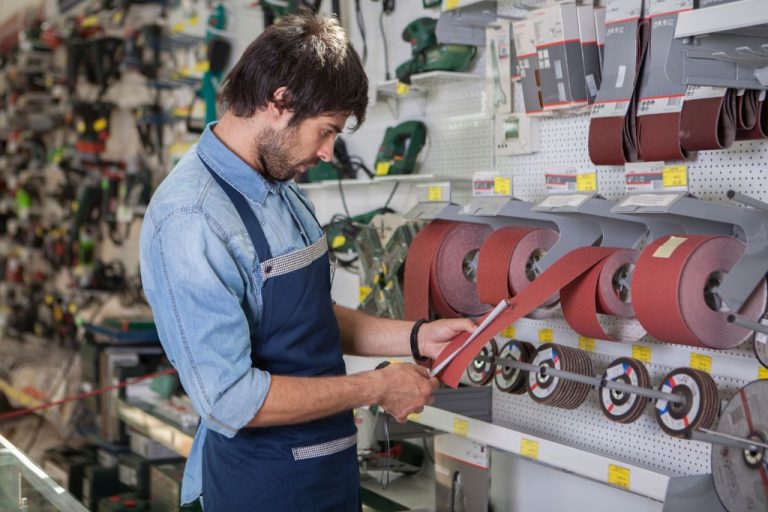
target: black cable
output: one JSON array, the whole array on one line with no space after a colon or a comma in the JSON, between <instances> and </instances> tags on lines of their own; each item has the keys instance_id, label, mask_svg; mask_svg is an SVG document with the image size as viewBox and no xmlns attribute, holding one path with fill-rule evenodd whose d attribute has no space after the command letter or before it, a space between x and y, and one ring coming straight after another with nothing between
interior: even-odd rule
<instances>
[{"instance_id":1,"label":"black cable","mask_svg":"<svg viewBox=\"0 0 768 512\"><path fill-rule=\"evenodd\" d=\"M352 219L346 202L345 195L343 189L341 177L339 175L338 182L338 186L344 210L348 219Z\"/></svg>"},{"instance_id":2,"label":"black cable","mask_svg":"<svg viewBox=\"0 0 768 512\"><path fill-rule=\"evenodd\" d=\"M386 211L387 210L392 199L399 186L400 182L396 181L394 186L391 191L384 205L382 210Z\"/></svg>"},{"instance_id":3,"label":"black cable","mask_svg":"<svg viewBox=\"0 0 768 512\"><path fill-rule=\"evenodd\" d=\"M383 22L383 18L385 13L385 6L383 6L379 18L379 24L383 47L384 54L385 74L385 79L390 80L391 76L389 70L389 66L388 45L386 36L384 30Z\"/></svg>"},{"instance_id":4,"label":"black cable","mask_svg":"<svg viewBox=\"0 0 768 512\"><path fill-rule=\"evenodd\" d=\"M355 0L356 19L358 26L359 32L362 40L363 46L363 54L362 59L364 67L367 63L368 53L367 40L367 36L365 28L364 19L361 8L360 4L361 0Z\"/></svg>"}]
</instances>

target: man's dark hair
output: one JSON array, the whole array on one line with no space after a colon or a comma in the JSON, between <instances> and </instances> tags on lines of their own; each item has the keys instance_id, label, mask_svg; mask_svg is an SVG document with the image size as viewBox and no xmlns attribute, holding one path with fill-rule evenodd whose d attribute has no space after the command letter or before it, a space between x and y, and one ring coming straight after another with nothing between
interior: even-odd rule
<instances>
[{"instance_id":1,"label":"man's dark hair","mask_svg":"<svg viewBox=\"0 0 768 512\"><path fill-rule=\"evenodd\" d=\"M328 113L348 113L355 117L355 129L364 123L368 100L368 80L359 57L336 19L303 10L296 14L282 17L277 23L269 27L251 43L226 77L219 94L219 101L237 117L249 117L275 99L273 95L276 89L285 86L288 92L278 106L294 113L289 125L296 125L305 119Z\"/></svg>"}]
</instances>

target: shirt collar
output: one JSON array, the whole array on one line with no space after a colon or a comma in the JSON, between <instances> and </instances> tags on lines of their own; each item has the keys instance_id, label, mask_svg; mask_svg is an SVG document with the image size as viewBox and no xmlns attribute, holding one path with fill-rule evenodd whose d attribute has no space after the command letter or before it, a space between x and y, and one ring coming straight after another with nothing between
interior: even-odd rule
<instances>
[{"instance_id":1,"label":"shirt collar","mask_svg":"<svg viewBox=\"0 0 768 512\"><path fill-rule=\"evenodd\" d=\"M263 203L269 193L279 194L285 183L279 182L269 182L256 170L249 165L223 144L213 131L216 121L207 125L199 140L197 147L197 152L201 159L210 166L212 170L247 198L259 204Z\"/></svg>"}]
</instances>

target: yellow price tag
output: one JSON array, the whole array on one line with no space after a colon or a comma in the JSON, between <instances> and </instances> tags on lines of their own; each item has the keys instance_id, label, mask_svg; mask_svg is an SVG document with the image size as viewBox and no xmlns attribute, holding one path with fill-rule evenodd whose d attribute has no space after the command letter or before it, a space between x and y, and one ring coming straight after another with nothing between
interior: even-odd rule
<instances>
[{"instance_id":1,"label":"yellow price tag","mask_svg":"<svg viewBox=\"0 0 768 512\"><path fill-rule=\"evenodd\" d=\"M360 303L362 303L372 291L371 287L364 286L360 286L359 289L359 299Z\"/></svg>"},{"instance_id":2,"label":"yellow price tag","mask_svg":"<svg viewBox=\"0 0 768 512\"><path fill-rule=\"evenodd\" d=\"M83 133L86 131L86 126L84 122L82 121L78 121L76 124L76 130L77 132L82 134Z\"/></svg>"},{"instance_id":3,"label":"yellow price tag","mask_svg":"<svg viewBox=\"0 0 768 512\"><path fill-rule=\"evenodd\" d=\"M398 81L396 87L396 93L399 97L400 96L407 94L410 90L410 85L407 84L402 82Z\"/></svg>"},{"instance_id":4,"label":"yellow price tag","mask_svg":"<svg viewBox=\"0 0 768 512\"><path fill-rule=\"evenodd\" d=\"M76 304L72 303L70 303L69 305L68 303L67 310L68 312L73 315L77 313L78 309Z\"/></svg>"},{"instance_id":5,"label":"yellow price tag","mask_svg":"<svg viewBox=\"0 0 768 512\"><path fill-rule=\"evenodd\" d=\"M536 460L538 459L539 443L536 441L524 438L521 438L520 453L523 456Z\"/></svg>"},{"instance_id":6,"label":"yellow price tag","mask_svg":"<svg viewBox=\"0 0 768 512\"><path fill-rule=\"evenodd\" d=\"M428 186L428 201L442 201L442 186Z\"/></svg>"},{"instance_id":7,"label":"yellow price tag","mask_svg":"<svg viewBox=\"0 0 768 512\"><path fill-rule=\"evenodd\" d=\"M420 420L421 416L421 414L419 413L412 413L407 416L408 421L417 422Z\"/></svg>"},{"instance_id":8,"label":"yellow price tag","mask_svg":"<svg viewBox=\"0 0 768 512\"><path fill-rule=\"evenodd\" d=\"M337 249L345 245L346 241L346 237L342 235L338 235L333 238L331 245L332 249Z\"/></svg>"},{"instance_id":9,"label":"yellow price tag","mask_svg":"<svg viewBox=\"0 0 768 512\"><path fill-rule=\"evenodd\" d=\"M94 27L99 25L99 19L97 16L94 15L83 18L80 24L81 28L89 28Z\"/></svg>"},{"instance_id":10,"label":"yellow price tag","mask_svg":"<svg viewBox=\"0 0 768 512\"><path fill-rule=\"evenodd\" d=\"M376 176L380 176L387 175L389 172L391 166L391 162L389 161L379 161L381 162L377 162L376 166L375 171Z\"/></svg>"},{"instance_id":11,"label":"yellow price tag","mask_svg":"<svg viewBox=\"0 0 768 512\"><path fill-rule=\"evenodd\" d=\"M511 339L515 337L515 329L514 325L511 325L507 327L501 332L502 337L509 338Z\"/></svg>"},{"instance_id":12,"label":"yellow price tag","mask_svg":"<svg viewBox=\"0 0 768 512\"><path fill-rule=\"evenodd\" d=\"M708 373L711 373L712 358L709 356L693 352L690 356L690 367L694 369L702 370Z\"/></svg>"},{"instance_id":13,"label":"yellow price tag","mask_svg":"<svg viewBox=\"0 0 768 512\"><path fill-rule=\"evenodd\" d=\"M627 489L630 487L630 470L627 468L612 464L609 464L608 471L608 483Z\"/></svg>"},{"instance_id":14,"label":"yellow price tag","mask_svg":"<svg viewBox=\"0 0 768 512\"><path fill-rule=\"evenodd\" d=\"M185 23L184 21L180 21L172 26L171 31L175 33L181 32L183 31L185 27Z\"/></svg>"},{"instance_id":15,"label":"yellow price tag","mask_svg":"<svg viewBox=\"0 0 768 512\"><path fill-rule=\"evenodd\" d=\"M467 437L469 433L469 421L456 417L453 420L453 433L460 436Z\"/></svg>"},{"instance_id":16,"label":"yellow price tag","mask_svg":"<svg viewBox=\"0 0 768 512\"><path fill-rule=\"evenodd\" d=\"M553 330L549 328L545 328L538 331L538 336L539 342L544 343L549 343L553 342L554 338Z\"/></svg>"},{"instance_id":17,"label":"yellow price tag","mask_svg":"<svg viewBox=\"0 0 768 512\"><path fill-rule=\"evenodd\" d=\"M651 347L639 345L632 345L632 357L640 361L647 363L651 363Z\"/></svg>"},{"instance_id":18,"label":"yellow price tag","mask_svg":"<svg viewBox=\"0 0 768 512\"><path fill-rule=\"evenodd\" d=\"M768 368L762 367L764 366L759 366L758 369L758 379L768 379Z\"/></svg>"},{"instance_id":19,"label":"yellow price tag","mask_svg":"<svg viewBox=\"0 0 768 512\"><path fill-rule=\"evenodd\" d=\"M677 187L687 187L687 165L677 165L675 166L665 166L662 171L662 182L664 188Z\"/></svg>"},{"instance_id":20,"label":"yellow price tag","mask_svg":"<svg viewBox=\"0 0 768 512\"><path fill-rule=\"evenodd\" d=\"M511 196L512 193L511 188L511 178L498 176L494 178L494 192L499 195L507 196Z\"/></svg>"},{"instance_id":21,"label":"yellow price tag","mask_svg":"<svg viewBox=\"0 0 768 512\"><path fill-rule=\"evenodd\" d=\"M208 60L204 60L199 62L194 66L195 72L201 74L205 73L209 70L210 66L210 64Z\"/></svg>"},{"instance_id":22,"label":"yellow price tag","mask_svg":"<svg viewBox=\"0 0 768 512\"><path fill-rule=\"evenodd\" d=\"M94 121L93 126L94 131L98 132L102 131L107 128L107 119L103 117L101 117Z\"/></svg>"},{"instance_id":23,"label":"yellow price tag","mask_svg":"<svg viewBox=\"0 0 768 512\"><path fill-rule=\"evenodd\" d=\"M445 0L444 6L444 10L449 10L453 9L458 8L460 4L460 0Z\"/></svg>"},{"instance_id":24,"label":"yellow price tag","mask_svg":"<svg viewBox=\"0 0 768 512\"><path fill-rule=\"evenodd\" d=\"M595 348L595 341L594 339L582 336L579 336L578 343L580 349L586 351L590 352L594 352Z\"/></svg>"},{"instance_id":25,"label":"yellow price tag","mask_svg":"<svg viewBox=\"0 0 768 512\"><path fill-rule=\"evenodd\" d=\"M577 191L586 192L593 192L597 190L597 183L596 172L586 173L577 174L576 178L576 187Z\"/></svg>"},{"instance_id":26,"label":"yellow price tag","mask_svg":"<svg viewBox=\"0 0 768 512\"><path fill-rule=\"evenodd\" d=\"M199 17L197 16L193 16L189 18L188 23L189 26L194 26L198 25L199 21Z\"/></svg>"}]
</instances>

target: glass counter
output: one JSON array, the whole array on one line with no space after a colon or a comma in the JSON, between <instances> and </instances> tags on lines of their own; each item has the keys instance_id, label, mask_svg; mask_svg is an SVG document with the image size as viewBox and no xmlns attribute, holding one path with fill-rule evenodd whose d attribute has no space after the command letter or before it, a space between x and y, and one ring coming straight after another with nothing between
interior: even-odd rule
<instances>
[{"instance_id":1,"label":"glass counter","mask_svg":"<svg viewBox=\"0 0 768 512\"><path fill-rule=\"evenodd\" d=\"M39 466L32 461L5 438L0 435L0 511L14 512L18 511L31 512L88 512L86 508L42 470Z\"/></svg>"}]
</instances>

